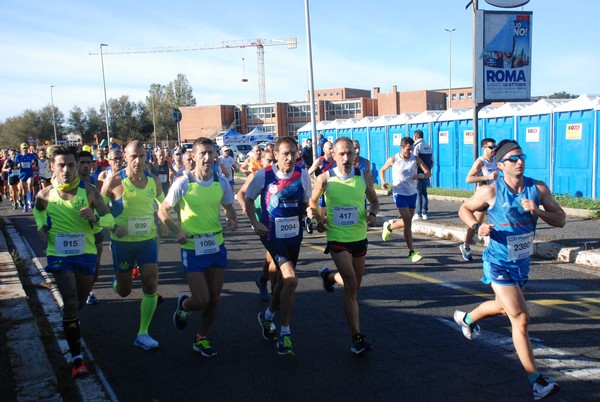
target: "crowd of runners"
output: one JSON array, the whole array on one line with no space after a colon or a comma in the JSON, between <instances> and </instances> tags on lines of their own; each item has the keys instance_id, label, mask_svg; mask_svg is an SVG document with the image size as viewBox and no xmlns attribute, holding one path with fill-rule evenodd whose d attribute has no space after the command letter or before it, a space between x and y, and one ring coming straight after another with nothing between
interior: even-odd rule
<instances>
[{"instance_id":1,"label":"crowd of runners","mask_svg":"<svg viewBox=\"0 0 600 402\"><path fill-rule=\"evenodd\" d=\"M294 355L291 320L297 283L296 269L304 233L326 232L326 253L330 254L336 270L323 267L319 272L325 291L332 292L335 286L343 287L343 310L350 332L350 351L358 356L373 349L361 331L358 296L365 269L368 246L367 229L378 225L379 204L370 162L360 155L360 143L343 136L332 143L319 137L318 154L313 156L310 144L302 148L292 137L280 137L272 148L256 146L241 167L236 164L230 149L224 147L220 156L210 138L198 138L191 149L152 149L134 140L122 148L99 148L95 154L89 147L56 146L37 151L22 143L19 154L14 149L3 152L3 185L0 195L9 197L14 207L33 211L40 239L47 242L47 270L53 274L64 301L63 324L72 359L73 379L88 372L80 346L79 309L99 302L92 289L99 272L104 233L109 233L114 273L113 290L123 298L131 294L134 278L140 276L143 291L138 332L132 344L147 351L160 347L148 332L157 305L160 301L157 236L171 233L180 245L182 265L190 292L179 296L172 324L183 331L195 310L202 315L192 342L193 350L208 358L218 355L207 336L217 316L228 259L223 228L236 231L239 219L247 219L266 252L262 270L256 281L261 299L270 303L256 315L264 340L274 343L278 355ZM485 139L481 142L482 156L477 159L465 180L478 185L474 195L460 206L459 216L469 230L460 250L463 259L472 261L470 246L475 234L491 238L483 256L484 282L489 283L496 297L469 312L455 311L454 319L466 338L473 341L480 332L477 322L489 316L504 315L510 319L515 349L532 385L534 400L545 398L560 390L556 383L546 381L536 368L527 330L530 317L524 297L537 218L553 226L565 226L565 215L544 183L524 176L526 156L515 141ZM402 229L408 260L414 263L425 257L413 248L411 224L414 219L427 219L427 188L434 160L421 132L402 139L399 152L388 159L378 172L382 188L391 188L399 218L383 222L382 239L389 242L392 231ZM248 175L236 195L234 172ZM238 215L233 203L237 199L244 218ZM386 170L391 169L391 183L386 182Z\"/></svg>"}]
</instances>

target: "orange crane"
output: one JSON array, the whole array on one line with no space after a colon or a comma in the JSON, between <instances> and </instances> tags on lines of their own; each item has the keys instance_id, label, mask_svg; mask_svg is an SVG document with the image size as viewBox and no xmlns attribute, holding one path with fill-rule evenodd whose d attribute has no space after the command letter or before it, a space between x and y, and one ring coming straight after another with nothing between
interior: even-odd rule
<instances>
[{"instance_id":1,"label":"orange crane","mask_svg":"<svg viewBox=\"0 0 600 402\"><path fill-rule=\"evenodd\" d=\"M128 48L103 51L103 54L125 54L148 53L176 52L185 51L193 51L219 49L257 47L259 103L263 104L266 103L264 48L266 46L274 46L287 45L289 49L297 49L297 37L290 37L286 40L259 39L227 40L215 43L209 43L202 45L174 46L146 48ZM101 54L98 52L90 52L89 55L96 55Z\"/></svg>"}]
</instances>

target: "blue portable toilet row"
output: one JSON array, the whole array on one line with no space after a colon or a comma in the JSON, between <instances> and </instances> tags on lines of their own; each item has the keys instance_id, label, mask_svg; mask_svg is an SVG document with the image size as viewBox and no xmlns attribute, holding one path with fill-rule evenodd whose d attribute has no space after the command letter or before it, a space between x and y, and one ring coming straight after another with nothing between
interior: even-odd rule
<instances>
[{"instance_id":1,"label":"blue portable toilet row","mask_svg":"<svg viewBox=\"0 0 600 402\"><path fill-rule=\"evenodd\" d=\"M507 103L501 106L488 106L479 111L478 122L479 139L492 138L498 142L504 139L516 139L529 157L527 161L527 175L544 181L554 193L591 198L600 198L600 155L597 151L598 141L598 128L600 121L600 95L584 95L572 100L552 100L546 99L535 102ZM435 163L433 170L432 185L442 188L472 190L474 185L466 185L465 178L473 163L473 147L480 148L479 144L473 144L473 109L451 109L446 111L429 111L418 114L407 113L395 116L385 116L374 118L338 120L331 122L322 122L317 125L317 134L323 133L330 141L344 135L361 142L361 155L370 160L376 184L379 180L379 170L389 157L399 152L401 139L406 136L413 136L416 129L423 130L425 140L433 146ZM308 124L298 131L299 140L310 138L312 127Z\"/></svg>"}]
</instances>

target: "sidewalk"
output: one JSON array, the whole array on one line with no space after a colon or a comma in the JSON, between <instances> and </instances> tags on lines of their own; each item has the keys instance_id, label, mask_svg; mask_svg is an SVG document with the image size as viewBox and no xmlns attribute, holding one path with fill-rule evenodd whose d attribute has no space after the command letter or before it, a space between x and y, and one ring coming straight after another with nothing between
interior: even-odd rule
<instances>
[{"instance_id":1,"label":"sidewalk","mask_svg":"<svg viewBox=\"0 0 600 402\"><path fill-rule=\"evenodd\" d=\"M0 324L6 336L0 338L0 348L3 357L8 356L10 361L0 366L4 378L1 392L12 385L6 378L14 378L14 392L7 394L3 393L5 400L32 401L61 401L56 376L42 344L40 333L27 303L27 299L11 256L6 245L4 233L0 230ZM565 262L581 264L596 269L600 269L600 237L598 233L599 220L591 220L568 217L566 226L562 228L552 228L540 221L536 235L536 245L535 252L539 257ZM442 200L435 196L430 196L428 221L413 221L413 233L456 241L458 254L458 245L464 238L466 229L458 217L459 201ZM397 217L397 211L393 204L391 195L380 195L381 209L379 216L380 222ZM0 209L0 215L7 217L6 209Z\"/></svg>"},{"instance_id":2,"label":"sidewalk","mask_svg":"<svg viewBox=\"0 0 600 402\"><path fill-rule=\"evenodd\" d=\"M581 218L583 210L567 210L567 219L565 227L561 228L552 227L539 220L536 233L534 254L541 258L570 263L574 263L600 269L600 237L598 228L600 220ZM462 199L429 195L429 204L428 221L421 220L413 221L412 229L413 233L457 241L457 251L459 243L464 240L466 233L466 228L458 216L458 209ZM391 196L379 195L381 206L380 221L398 217Z\"/></svg>"}]
</instances>

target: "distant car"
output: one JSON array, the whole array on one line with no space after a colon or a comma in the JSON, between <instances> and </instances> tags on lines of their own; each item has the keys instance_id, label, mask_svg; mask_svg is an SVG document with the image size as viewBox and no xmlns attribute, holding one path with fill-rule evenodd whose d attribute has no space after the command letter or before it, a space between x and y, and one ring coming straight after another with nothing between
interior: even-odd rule
<instances>
[{"instance_id":1,"label":"distant car","mask_svg":"<svg viewBox=\"0 0 600 402\"><path fill-rule=\"evenodd\" d=\"M232 144L230 145L225 145L228 147L233 151L233 156L237 163L241 163L245 161L246 158L248 153L252 150L252 146L249 144Z\"/></svg>"},{"instance_id":2,"label":"distant car","mask_svg":"<svg viewBox=\"0 0 600 402\"><path fill-rule=\"evenodd\" d=\"M183 149L187 152L187 151L191 151L193 146L193 143L182 143L181 145Z\"/></svg>"}]
</instances>

